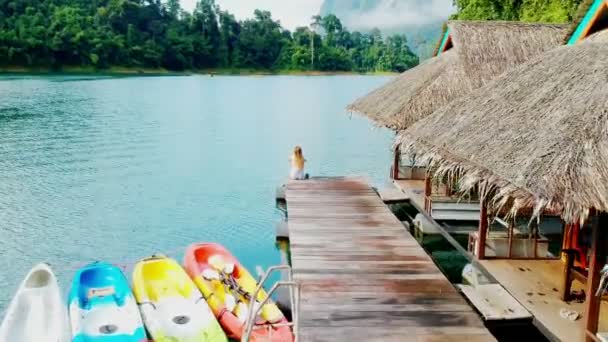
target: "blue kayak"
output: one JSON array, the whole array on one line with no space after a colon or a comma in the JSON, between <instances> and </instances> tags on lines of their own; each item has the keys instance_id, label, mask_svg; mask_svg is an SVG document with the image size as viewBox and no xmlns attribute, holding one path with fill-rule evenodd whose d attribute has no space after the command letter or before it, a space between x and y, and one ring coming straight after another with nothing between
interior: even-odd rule
<instances>
[{"instance_id":1,"label":"blue kayak","mask_svg":"<svg viewBox=\"0 0 608 342\"><path fill-rule=\"evenodd\" d=\"M72 330L73 342L138 342L147 341L146 334L137 305L127 280L119 268L108 263L96 262L79 269L74 276L71 289L68 298L69 313Z\"/></svg>"}]
</instances>

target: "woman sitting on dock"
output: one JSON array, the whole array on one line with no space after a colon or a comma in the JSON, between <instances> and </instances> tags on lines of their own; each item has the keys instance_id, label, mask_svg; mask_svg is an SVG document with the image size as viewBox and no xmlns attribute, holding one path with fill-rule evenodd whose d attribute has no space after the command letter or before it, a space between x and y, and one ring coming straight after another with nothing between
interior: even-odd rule
<instances>
[{"instance_id":1,"label":"woman sitting on dock","mask_svg":"<svg viewBox=\"0 0 608 342\"><path fill-rule=\"evenodd\" d=\"M302 148L299 146L295 146L293 154L290 158L291 168L290 179L295 180L301 180L308 179L308 174L304 174L304 166L307 160L303 157Z\"/></svg>"}]
</instances>

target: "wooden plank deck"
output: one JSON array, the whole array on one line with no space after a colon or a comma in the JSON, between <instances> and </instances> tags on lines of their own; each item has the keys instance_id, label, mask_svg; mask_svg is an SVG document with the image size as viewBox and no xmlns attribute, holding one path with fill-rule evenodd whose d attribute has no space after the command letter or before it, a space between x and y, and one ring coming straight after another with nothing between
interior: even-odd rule
<instances>
[{"instance_id":1,"label":"wooden plank deck","mask_svg":"<svg viewBox=\"0 0 608 342\"><path fill-rule=\"evenodd\" d=\"M584 334L583 326L584 304L573 301L567 303L561 300L559 294L563 265L562 260L483 260L479 263L514 297L534 316L534 322L540 330L556 341L581 341ZM602 301L599 326L599 331L603 332L608 331L608 305L607 301ZM560 310L564 309L574 311L580 314L580 318L573 322L560 316ZM573 282L573 290L583 290L584 286L577 282Z\"/></svg>"},{"instance_id":2,"label":"wooden plank deck","mask_svg":"<svg viewBox=\"0 0 608 342\"><path fill-rule=\"evenodd\" d=\"M483 316L485 320L494 321L523 319L529 319L533 316L499 284L480 284L476 286L466 285L456 285L470 301L480 312Z\"/></svg>"},{"instance_id":3,"label":"wooden plank deck","mask_svg":"<svg viewBox=\"0 0 608 342\"><path fill-rule=\"evenodd\" d=\"M378 193L383 202L386 204L398 203L411 200L410 196L398 188L394 184L387 187L382 188L378 189Z\"/></svg>"},{"instance_id":4,"label":"wooden plank deck","mask_svg":"<svg viewBox=\"0 0 608 342\"><path fill-rule=\"evenodd\" d=\"M420 208L425 208L425 184L424 180L396 180L392 182L398 189L407 194L411 201L412 201Z\"/></svg>"},{"instance_id":5,"label":"wooden plank deck","mask_svg":"<svg viewBox=\"0 0 608 342\"><path fill-rule=\"evenodd\" d=\"M471 342L496 341L487 330L479 317L439 270L430 258L366 182L357 178L330 178L288 183L286 192L292 265L295 279L302 283L302 305L300 309L300 341L466 341Z\"/></svg>"}]
</instances>

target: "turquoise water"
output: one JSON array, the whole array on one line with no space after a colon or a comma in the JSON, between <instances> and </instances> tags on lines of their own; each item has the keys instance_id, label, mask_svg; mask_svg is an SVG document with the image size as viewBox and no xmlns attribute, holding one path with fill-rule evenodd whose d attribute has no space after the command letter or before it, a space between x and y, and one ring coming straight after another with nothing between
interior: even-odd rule
<instances>
[{"instance_id":1,"label":"turquoise water","mask_svg":"<svg viewBox=\"0 0 608 342\"><path fill-rule=\"evenodd\" d=\"M347 114L344 108L350 101L385 82L388 78L359 76L299 77L274 76L262 77L154 77L120 78L54 77L0 77L0 311L5 308L19 282L34 264L44 261L51 263L65 288L74 270L90 261L105 260L129 268L139 259L160 252L180 259L187 244L203 241L214 241L224 244L252 270L280 263L280 257L275 245L275 224L282 216L274 205L275 187L284 181L289 170L288 159L293 145L302 144L311 175L363 175L380 185L388 174L392 133L374 127L365 119Z\"/></svg>"}]
</instances>

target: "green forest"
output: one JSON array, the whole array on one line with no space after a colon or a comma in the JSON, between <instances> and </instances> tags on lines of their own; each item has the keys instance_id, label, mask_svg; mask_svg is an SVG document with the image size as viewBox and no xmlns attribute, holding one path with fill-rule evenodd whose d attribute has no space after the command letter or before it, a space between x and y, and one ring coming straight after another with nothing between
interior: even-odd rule
<instances>
[{"instance_id":1,"label":"green forest","mask_svg":"<svg viewBox=\"0 0 608 342\"><path fill-rule=\"evenodd\" d=\"M457 8L457 13L453 17L454 19L467 20L497 20L552 23L566 23L574 20L578 14L579 5L583 2L587 3L591 0L453 0Z\"/></svg>"},{"instance_id":2,"label":"green forest","mask_svg":"<svg viewBox=\"0 0 608 342\"><path fill-rule=\"evenodd\" d=\"M404 71L418 64L418 57L409 49L405 35L384 36L377 30L367 33L349 32L335 15L312 17L310 27L299 27L293 32L286 30L266 11L257 9L250 19L240 21L232 14L222 9L212 0L200 0L192 12L184 11L177 0L0 0L0 66L11 67L60 69L67 67L84 67L98 69L114 67L164 69L175 71L190 70L233 69L317 71L354 71L359 72Z\"/></svg>"}]
</instances>

